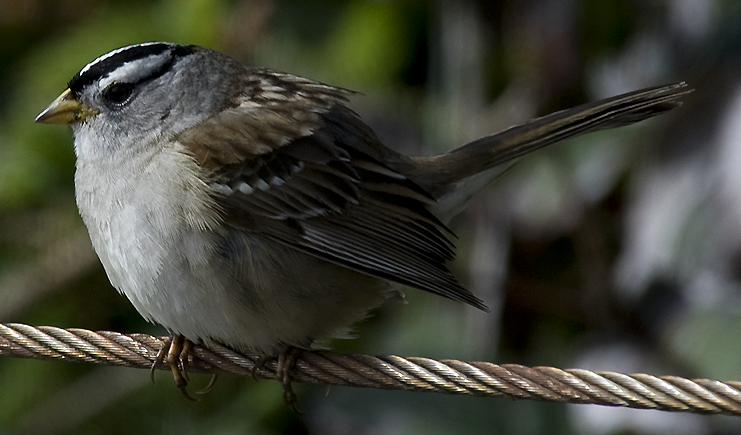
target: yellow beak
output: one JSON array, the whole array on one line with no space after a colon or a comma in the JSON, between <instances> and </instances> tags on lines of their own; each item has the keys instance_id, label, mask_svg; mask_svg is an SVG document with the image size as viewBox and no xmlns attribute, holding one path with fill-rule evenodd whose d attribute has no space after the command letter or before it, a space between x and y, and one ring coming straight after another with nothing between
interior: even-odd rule
<instances>
[{"instance_id":1,"label":"yellow beak","mask_svg":"<svg viewBox=\"0 0 741 435\"><path fill-rule=\"evenodd\" d=\"M99 113L98 110L89 108L74 98L71 93L70 89L67 89L56 99L41 113L36 117L35 122L51 124L69 124L81 121L87 117Z\"/></svg>"}]
</instances>

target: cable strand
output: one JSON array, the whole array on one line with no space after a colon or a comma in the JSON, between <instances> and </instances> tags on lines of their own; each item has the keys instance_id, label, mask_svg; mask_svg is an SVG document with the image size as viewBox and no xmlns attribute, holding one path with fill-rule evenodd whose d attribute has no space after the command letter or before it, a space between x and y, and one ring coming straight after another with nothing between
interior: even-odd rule
<instances>
[{"instance_id":1,"label":"cable strand","mask_svg":"<svg viewBox=\"0 0 741 435\"><path fill-rule=\"evenodd\" d=\"M375 356L357 354L343 355L325 351L304 351L292 371L293 380L318 384L472 395L486 397L506 396L512 398L563 402L693 413L741 415L741 381L722 382L706 379L687 379L675 376L655 376L641 373L628 375L609 371L597 372L581 369L560 369L552 367L530 367L514 364L496 364L489 362L466 362L452 359L436 360L421 357ZM35 327L16 323L0 323L0 355L24 358L49 359L150 369L165 338L140 333L126 334L108 331L95 332L77 328L64 329L50 326ZM196 345L192 349L188 363L188 371L216 374L227 373L240 376L259 376L272 379L276 377L277 361L254 354L241 354L223 346L213 345L208 348ZM170 371L169 366L160 362L155 368Z\"/></svg>"}]
</instances>

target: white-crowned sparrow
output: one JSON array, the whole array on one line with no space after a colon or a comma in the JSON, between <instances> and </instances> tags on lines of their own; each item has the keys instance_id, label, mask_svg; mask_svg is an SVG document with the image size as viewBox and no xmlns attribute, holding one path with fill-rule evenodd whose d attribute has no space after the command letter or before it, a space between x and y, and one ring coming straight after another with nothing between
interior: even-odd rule
<instances>
[{"instance_id":1,"label":"white-crowned sparrow","mask_svg":"<svg viewBox=\"0 0 741 435\"><path fill-rule=\"evenodd\" d=\"M244 66L217 52L197 46L157 42L129 46L110 52L84 67L69 83L69 88L37 118L38 123L69 124L74 132L77 169L75 178L77 205L110 280L146 319L163 325L175 336L207 344L217 342L234 348L275 356L290 347L309 348L316 339L331 336L364 316L391 296L399 294L391 283L405 284L484 309L486 305L464 288L445 266L454 254L444 221L459 211L466 201L522 155L573 135L633 123L679 106L678 98L688 92L683 83L634 92L548 115L436 156L404 156L384 146L370 128L345 104L352 92L285 73Z\"/></svg>"}]
</instances>

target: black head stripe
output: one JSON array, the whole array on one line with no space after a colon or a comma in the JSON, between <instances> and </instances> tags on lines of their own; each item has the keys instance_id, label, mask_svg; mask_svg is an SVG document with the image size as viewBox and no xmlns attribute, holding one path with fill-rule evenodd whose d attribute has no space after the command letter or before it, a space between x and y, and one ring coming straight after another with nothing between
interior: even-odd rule
<instances>
[{"instance_id":1,"label":"black head stripe","mask_svg":"<svg viewBox=\"0 0 741 435\"><path fill-rule=\"evenodd\" d=\"M169 51L173 57L173 61L177 58L193 53L197 47L189 45L179 45L163 42L161 43L150 43L127 46L111 52L97 59L85 67L72 78L68 84L68 87L74 95L78 94L84 87L103 77L128 62L138 59L142 59L148 56L158 55ZM169 62L163 66L163 69L168 68L173 62Z\"/></svg>"}]
</instances>

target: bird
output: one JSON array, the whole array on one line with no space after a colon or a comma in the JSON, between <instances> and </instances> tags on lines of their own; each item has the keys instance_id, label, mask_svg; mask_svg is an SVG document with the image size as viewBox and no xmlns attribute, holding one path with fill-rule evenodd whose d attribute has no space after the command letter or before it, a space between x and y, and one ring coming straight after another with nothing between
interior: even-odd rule
<instances>
[{"instance_id":1,"label":"bird","mask_svg":"<svg viewBox=\"0 0 741 435\"><path fill-rule=\"evenodd\" d=\"M527 153L579 134L631 124L678 107L689 90L684 82L644 89L556 112L474 141L439 155L404 155L387 146L348 104L355 92L284 72L244 65L214 50L190 44L150 42L124 46L101 56L82 68L69 82L66 90L35 119L40 123L70 125L74 137L76 201L93 246L113 287L127 297L143 318L166 327L171 337L157 356L171 367L178 387L185 393L187 356L192 344L217 344L278 359L278 373L287 402L296 400L290 386L290 372L297 350L308 349L318 340L337 336L389 299L403 297L399 285L416 288L485 310L487 305L472 293L448 270L455 251L447 221L463 209L469 199Z\"/></svg>"}]
</instances>

